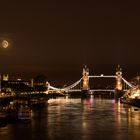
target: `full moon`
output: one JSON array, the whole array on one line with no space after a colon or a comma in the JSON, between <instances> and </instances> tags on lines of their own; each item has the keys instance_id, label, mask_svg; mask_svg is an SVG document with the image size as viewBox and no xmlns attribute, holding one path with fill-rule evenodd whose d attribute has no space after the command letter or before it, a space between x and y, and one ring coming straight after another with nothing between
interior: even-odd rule
<instances>
[{"instance_id":1,"label":"full moon","mask_svg":"<svg viewBox=\"0 0 140 140\"><path fill-rule=\"evenodd\" d=\"M9 45L8 41L7 40L3 40L2 42L2 46L3 48L7 48Z\"/></svg>"}]
</instances>

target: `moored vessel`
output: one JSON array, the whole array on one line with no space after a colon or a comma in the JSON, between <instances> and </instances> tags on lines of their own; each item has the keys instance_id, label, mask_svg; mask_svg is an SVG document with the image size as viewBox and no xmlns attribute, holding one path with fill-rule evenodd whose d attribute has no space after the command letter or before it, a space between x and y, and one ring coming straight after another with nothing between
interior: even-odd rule
<instances>
[{"instance_id":1,"label":"moored vessel","mask_svg":"<svg viewBox=\"0 0 140 140\"><path fill-rule=\"evenodd\" d=\"M31 109L27 106L21 106L18 111L18 120L31 120Z\"/></svg>"},{"instance_id":2,"label":"moored vessel","mask_svg":"<svg viewBox=\"0 0 140 140\"><path fill-rule=\"evenodd\" d=\"M140 87L138 84L137 86L133 87L126 92L120 99L121 104L122 103L129 104L135 106L140 107Z\"/></svg>"}]
</instances>

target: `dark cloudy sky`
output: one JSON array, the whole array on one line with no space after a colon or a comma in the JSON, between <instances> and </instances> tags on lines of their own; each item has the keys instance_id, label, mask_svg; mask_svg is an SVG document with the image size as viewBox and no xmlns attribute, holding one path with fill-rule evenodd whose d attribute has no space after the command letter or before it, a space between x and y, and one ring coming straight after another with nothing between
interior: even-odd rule
<instances>
[{"instance_id":1,"label":"dark cloudy sky","mask_svg":"<svg viewBox=\"0 0 140 140\"><path fill-rule=\"evenodd\" d=\"M45 74L51 79L59 78L60 79L69 79L70 76L76 79L81 76L82 67L86 64L89 67L92 74L99 74L103 73L108 74L113 74L117 65L120 64L123 68L125 75L136 75L140 70L140 10L138 1L133 0L83 0L41 0L30 0L22 2L22 1L3 0L0 4L0 41L4 38L10 42L11 46L7 49L0 48L0 69L1 73L16 73L33 76L37 74Z\"/></svg>"}]
</instances>

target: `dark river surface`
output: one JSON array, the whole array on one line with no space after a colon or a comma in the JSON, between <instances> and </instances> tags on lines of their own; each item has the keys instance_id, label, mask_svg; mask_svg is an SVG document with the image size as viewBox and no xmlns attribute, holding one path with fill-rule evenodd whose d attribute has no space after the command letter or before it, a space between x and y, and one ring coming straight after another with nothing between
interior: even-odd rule
<instances>
[{"instance_id":1,"label":"dark river surface","mask_svg":"<svg viewBox=\"0 0 140 140\"><path fill-rule=\"evenodd\" d=\"M27 139L34 140L140 140L140 109L136 107L128 106L130 105L120 104L120 102L113 99L105 99L93 98L92 96L88 99L70 99L66 98L50 99L47 107L38 109L32 111L32 117L30 122L25 123L21 122L11 124L7 124L5 127L0 127L0 140L29 140Z\"/></svg>"}]
</instances>

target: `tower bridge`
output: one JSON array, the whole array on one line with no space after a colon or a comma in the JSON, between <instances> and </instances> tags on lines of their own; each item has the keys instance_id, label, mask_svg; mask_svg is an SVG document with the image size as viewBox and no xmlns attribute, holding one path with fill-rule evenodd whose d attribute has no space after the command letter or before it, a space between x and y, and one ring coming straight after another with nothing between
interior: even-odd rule
<instances>
[{"instance_id":1,"label":"tower bridge","mask_svg":"<svg viewBox=\"0 0 140 140\"><path fill-rule=\"evenodd\" d=\"M101 94L98 92L103 92L105 95L107 91L108 92L112 94L113 91L113 95L119 96L126 91L136 86L133 85L125 79L122 75L122 70L119 65L118 67L117 67L115 75L102 75L104 74L98 75L90 75L89 73L89 69L85 66L83 69L82 76L79 80L68 86L67 87L59 88L53 86L48 82L46 82L46 88L47 86L46 94L62 95L71 94L76 95L77 92L78 94L79 92L81 96L85 95L85 93L90 93L95 95ZM90 80L96 78L111 78L115 79L116 83L113 89L105 88L106 89L97 88L99 89L91 88L90 85ZM3 100L3 96L4 95L0 94L0 99ZM15 96L15 93L13 96L11 93L10 97ZM36 96L35 93L36 92L30 93L33 94ZM5 97L6 98L8 98L7 94ZM93 83L94 85L94 82Z\"/></svg>"},{"instance_id":2,"label":"tower bridge","mask_svg":"<svg viewBox=\"0 0 140 140\"><path fill-rule=\"evenodd\" d=\"M87 91L94 92L98 91L103 92L108 92L106 91L113 92L118 91L118 92L122 91L126 91L134 86L129 82L123 78L122 74L122 70L120 66L118 66L116 70L116 74L114 75L102 75L104 74L98 75L91 75L89 74L89 70L86 65L83 69L82 76L79 80L72 84L66 87L62 88L57 88L50 85L50 83L47 83L47 89L46 93L50 94L48 93L52 92L50 93L55 93L57 92L62 94L67 93L76 92ZM97 78L114 78L116 82L114 89L90 89L90 85L89 83L90 79L94 78L92 79Z\"/></svg>"}]
</instances>

